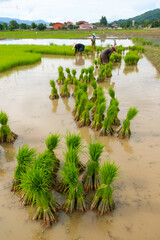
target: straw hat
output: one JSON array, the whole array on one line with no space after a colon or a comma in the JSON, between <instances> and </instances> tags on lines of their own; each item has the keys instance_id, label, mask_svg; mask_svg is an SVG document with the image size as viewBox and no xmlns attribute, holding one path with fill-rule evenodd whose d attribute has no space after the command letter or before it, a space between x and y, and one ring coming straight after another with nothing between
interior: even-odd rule
<instances>
[{"instance_id":1,"label":"straw hat","mask_svg":"<svg viewBox=\"0 0 160 240\"><path fill-rule=\"evenodd\" d=\"M75 44L72 45L72 51L75 47Z\"/></svg>"}]
</instances>

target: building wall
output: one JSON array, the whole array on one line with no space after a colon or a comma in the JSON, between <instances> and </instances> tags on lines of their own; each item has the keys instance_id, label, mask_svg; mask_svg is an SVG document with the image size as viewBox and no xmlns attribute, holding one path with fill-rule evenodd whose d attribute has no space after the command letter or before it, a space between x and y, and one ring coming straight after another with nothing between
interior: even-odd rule
<instances>
[{"instance_id":1,"label":"building wall","mask_svg":"<svg viewBox=\"0 0 160 240\"><path fill-rule=\"evenodd\" d=\"M66 26L65 25L61 23L55 23L53 26L55 31L56 30L63 29L61 28Z\"/></svg>"}]
</instances>

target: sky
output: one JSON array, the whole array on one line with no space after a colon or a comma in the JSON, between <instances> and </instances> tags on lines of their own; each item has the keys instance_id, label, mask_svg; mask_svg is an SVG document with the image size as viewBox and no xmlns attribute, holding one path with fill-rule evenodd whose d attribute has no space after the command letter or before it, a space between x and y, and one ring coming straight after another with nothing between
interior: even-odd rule
<instances>
[{"instance_id":1,"label":"sky","mask_svg":"<svg viewBox=\"0 0 160 240\"><path fill-rule=\"evenodd\" d=\"M61 21L59 22L71 21L75 23L76 21L83 20L90 22L90 23L99 21L103 15L105 16L108 22L121 19L125 19L139 15L147 11L157 9L155 8L160 8L160 0L146 0L142 1L138 0L80 0L57 0L59 1L51 0L44 0L46 1L38 0L0 0L0 17L18 18L24 20L30 20L32 21L41 19L50 22L54 22Z\"/></svg>"}]
</instances>

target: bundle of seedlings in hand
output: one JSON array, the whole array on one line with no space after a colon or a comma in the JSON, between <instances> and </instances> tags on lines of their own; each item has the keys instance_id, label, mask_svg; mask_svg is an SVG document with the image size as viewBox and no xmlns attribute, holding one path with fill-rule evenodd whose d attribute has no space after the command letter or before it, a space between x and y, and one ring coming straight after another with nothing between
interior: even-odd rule
<instances>
[{"instance_id":1,"label":"bundle of seedlings in hand","mask_svg":"<svg viewBox=\"0 0 160 240\"><path fill-rule=\"evenodd\" d=\"M66 97L70 97L70 94L68 88L69 81L67 78L64 82L64 86L62 88L62 93L61 91L60 95L62 98Z\"/></svg>"},{"instance_id":2,"label":"bundle of seedlings in hand","mask_svg":"<svg viewBox=\"0 0 160 240\"><path fill-rule=\"evenodd\" d=\"M100 171L101 175L101 179L102 183L97 190L91 205L91 210L96 209L97 209L99 214L103 215L103 214L111 212L115 207L115 203L112 195L116 188L111 186L111 185L115 183L119 176L119 167L116 166L114 162L112 164L110 161L106 161L103 166L102 166Z\"/></svg>"},{"instance_id":3,"label":"bundle of seedlings in hand","mask_svg":"<svg viewBox=\"0 0 160 240\"><path fill-rule=\"evenodd\" d=\"M93 91L92 97L91 97L90 101L95 102L97 99L97 83L94 79L92 82L91 80L91 86L92 86L94 90Z\"/></svg>"},{"instance_id":4,"label":"bundle of seedlings in hand","mask_svg":"<svg viewBox=\"0 0 160 240\"><path fill-rule=\"evenodd\" d=\"M28 149L30 148L26 145L24 145L20 148L19 146L19 150L17 155L16 156L17 161L18 165L17 165L15 170L14 173L14 178L13 183L11 189L11 191L16 191L20 189L19 186L21 182L23 172L24 173L26 173L31 166L34 161L36 157L36 153L35 149Z\"/></svg>"},{"instance_id":5,"label":"bundle of seedlings in hand","mask_svg":"<svg viewBox=\"0 0 160 240\"><path fill-rule=\"evenodd\" d=\"M136 107L132 107L134 108L129 108L127 115L127 118L123 121L123 125L122 126L118 132L118 137L122 139L126 138L130 138L131 133L130 126L130 120L131 120L137 115L138 111Z\"/></svg>"},{"instance_id":6,"label":"bundle of seedlings in hand","mask_svg":"<svg viewBox=\"0 0 160 240\"><path fill-rule=\"evenodd\" d=\"M50 190L49 192L49 188L50 186L48 184L50 180L49 181L49 176L43 169L37 168L34 165L32 168L27 171L27 173L23 173L20 186L22 190L23 196L26 200L26 204L31 204L31 205L36 207L36 212L32 220L43 219L44 224L48 227L52 225L52 223L56 222L57 220L55 214L56 211L59 207L58 203L53 199Z\"/></svg>"},{"instance_id":7,"label":"bundle of seedlings in hand","mask_svg":"<svg viewBox=\"0 0 160 240\"><path fill-rule=\"evenodd\" d=\"M127 52L124 58L125 64L128 65L134 65L135 63L135 66L138 62L140 58L140 56L138 56L138 51L130 51L128 52Z\"/></svg>"},{"instance_id":8,"label":"bundle of seedlings in hand","mask_svg":"<svg viewBox=\"0 0 160 240\"><path fill-rule=\"evenodd\" d=\"M67 199L64 204L63 207L64 211L67 212L71 213L75 210L79 210L79 211L83 212L87 210L85 202L83 196L83 187L81 183L79 183L78 176L78 170L74 163L70 162L68 164L64 165L62 170L61 172L64 183L68 186L67 189Z\"/></svg>"},{"instance_id":9,"label":"bundle of seedlings in hand","mask_svg":"<svg viewBox=\"0 0 160 240\"><path fill-rule=\"evenodd\" d=\"M72 80L72 76L70 72L70 69L68 68L66 68L67 75L67 79L68 79L70 83Z\"/></svg>"},{"instance_id":10,"label":"bundle of seedlings in hand","mask_svg":"<svg viewBox=\"0 0 160 240\"><path fill-rule=\"evenodd\" d=\"M87 163L87 170L83 177L83 181L84 189L87 191L92 190L96 190L99 186L101 183L101 178L99 170L100 170L100 165L99 160L100 162L100 157L103 151L104 145L100 145L102 144L99 142L93 142L95 143L90 142L88 147L89 151L90 158Z\"/></svg>"},{"instance_id":11,"label":"bundle of seedlings in hand","mask_svg":"<svg viewBox=\"0 0 160 240\"><path fill-rule=\"evenodd\" d=\"M100 104L99 105L96 112L94 116L94 119L91 126L93 128L95 128L95 130L100 130L102 126L102 122L104 118L104 113L106 109L106 104L107 103L103 102Z\"/></svg>"},{"instance_id":12,"label":"bundle of seedlings in hand","mask_svg":"<svg viewBox=\"0 0 160 240\"><path fill-rule=\"evenodd\" d=\"M115 52L114 51L110 57L109 61L113 63L116 62L121 62L122 58L122 55L118 53Z\"/></svg>"},{"instance_id":13,"label":"bundle of seedlings in hand","mask_svg":"<svg viewBox=\"0 0 160 240\"><path fill-rule=\"evenodd\" d=\"M67 132L66 137L65 135L66 144L69 152L69 149L77 149L78 165L79 166L75 165L78 167L79 171L83 171L85 170L85 166L83 165L79 159L78 154L80 150L81 152L82 147L83 149L82 142L82 138L80 134L73 134L75 133L71 134L70 132Z\"/></svg>"},{"instance_id":14,"label":"bundle of seedlings in hand","mask_svg":"<svg viewBox=\"0 0 160 240\"><path fill-rule=\"evenodd\" d=\"M113 106L114 105L115 112L113 122L114 125L119 126L120 124L120 120L118 118L119 106L119 102L117 98L115 98L115 90L113 88L109 88L108 91L109 94L111 98L110 102L110 106L109 107Z\"/></svg>"},{"instance_id":15,"label":"bundle of seedlings in hand","mask_svg":"<svg viewBox=\"0 0 160 240\"><path fill-rule=\"evenodd\" d=\"M72 69L72 77L70 83L73 84L76 78L76 73L78 72L74 69Z\"/></svg>"},{"instance_id":16,"label":"bundle of seedlings in hand","mask_svg":"<svg viewBox=\"0 0 160 240\"><path fill-rule=\"evenodd\" d=\"M19 136L17 135L11 131L11 130L8 124L7 125L8 121L8 117L6 113L2 111L0 113L0 125L1 123L0 132L0 143L4 143L5 142L10 143L15 141L15 139Z\"/></svg>"},{"instance_id":17,"label":"bundle of seedlings in hand","mask_svg":"<svg viewBox=\"0 0 160 240\"><path fill-rule=\"evenodd\" d=\"M59 158L58 160L53 150L57 147L60 140L60 135L58 134L50 134L46 140L47 151L51 154L52 154L52 158L54 161L54 172L58 171L60 164Z\"/></svg>"},{"instance_id":18,"label":"bundle of seedlings in hand","mask_svg":"<svg viewBox=\"0 0 160 240\"><path fill-rule=\"evenodd\" d=\"M78 127L89 126L91 123L89 111L90 111L93 105L93 103L92 102L88 100L85 104L85 108L80 119L79 124L78 122Z\"/></svg>"},{"instance_id":19,"label":"bundle of seedlings in hand","mask_svg":"<svg viewBox=\"0 0 160 240\"><path fill-rule=\"evenodd\" d=\"M95 80L94 73L93 75L94 70L94 66L90 66L88 69L89 75L89 82L91 82L91 81Z\"/></svg>"},{"instance_id":20,"label":"bundle of seedlings in hand","mask_svg":"<svg viewBox=\"0 0 160 240\"><path fill-rule=\"evenodd\" d=\"M52 100L60 98L59 97L57 89L56 89L54 80L50 80L50 84L52 88L51 91L51 95L48 97Z\"/></svg>"},{"instance_id":21,"label":"bundle of seedlings in hand","mask_svg":"<svg viewBox=\"0 0 160 240\"><path fill-rule=\"evenodd\" d=\"M57 80L58 84L64 84L65 76L64 77L63 67L61 66L59 66L58 71L59 75Z\"/></svg>"}]
</instances>

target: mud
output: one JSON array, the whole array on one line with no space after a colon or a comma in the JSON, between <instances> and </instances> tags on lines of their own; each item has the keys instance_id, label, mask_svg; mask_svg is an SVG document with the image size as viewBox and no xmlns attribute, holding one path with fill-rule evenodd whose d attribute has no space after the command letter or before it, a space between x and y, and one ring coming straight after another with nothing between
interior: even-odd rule
<instances>
[{"instance_id":1,"label":"mud","mask_svg":"<svg viewBox=\"0 0 160 240\"><path fill-rule=\"evenodd\" d=\"M116 96L120 102L120 111L118 116L122 123L126 116L128 108L132 106L137 106L139 112L135 119L131 122L131 128L132 134L130 140L119 140L116 136L108 137L99 137L98 133L90 128L86 127L78 129L72 115L72 111L74 106L74 99L72 96L68 99L59 98L58 100L51 101L49 97L51 90L49 82L52 79L56 80L58 76L58 66L76 68L78 75L82 67L89 67L93 61L91 58L83 59L84 65L75 65L76 61L74 58L46 56L43 56L41 64L30 67L21 67L17 70L7 72L0 75L0 109L6 112L9 117L9 124L12 131L18 134L17 140L12 144L0 144L0 151L0 239L5 240L50 240L54 239L71 240L90 240L133 240L137 239L146 240L155 240L160 239L160 232L159 228L160 212L160 130L159 126L160 112L160 79L155 69L149 61L144 57L139 61L137 68L133 67L126 67L123 60L121 65L115 65L113 71L113 77L106 82L102 83L109 105L109 97L106 91L110 85L115 88ZM16 164L15 155L21 145L25 143L41 152L45 149L45 138L52 132L58 132L64 135L68 129L74 132L80 132L86 145L92 137L99 140L105 145L105 151L102 158L102 162L107 158L114 160L121 170L121 177L118 183L119 187L114 194L116 208L111 215L106 215L99 218L95 212L88 210L84 215L76 212L72 215L68 215L61 211L59 213L59 222L50 229L46 230L40 221L36 222L32 221L32 215L29 207L23 207L17 196L10 192L10 188ZM56 151L57 156L62 160L63 156L64 145L62 141L59 147ZM87 156L83 154L80 159L85 164L87 160ZM61 199L61 195L56 193L56 199ZM73 86L70 86L70 92L73 93ZM92 93L92 88L90 87L88 92ZM61 87L57 85L58 90Z\"/></svg>"}]
</instances>

